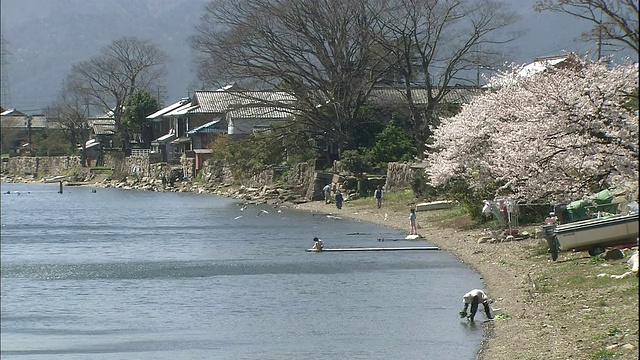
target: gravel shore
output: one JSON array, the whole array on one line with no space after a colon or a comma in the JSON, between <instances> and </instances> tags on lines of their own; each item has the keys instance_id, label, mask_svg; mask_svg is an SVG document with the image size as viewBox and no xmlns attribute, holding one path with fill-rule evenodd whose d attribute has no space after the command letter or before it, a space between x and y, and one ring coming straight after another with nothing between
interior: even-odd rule
<instances>
[{"instance_id":1,"label":"gravel shore","mask_svg":"<svg viewBox=\"0 0 640 360\"><path fill-rule=\"evenodd\" d=\"M544 291L552 287L550 274L561 266L579 266L585 264L584 268L593 269L586 253L564 253L557 263L547 259L543 240L532 237L524 240L498 243L479 243L478 239L482 236L482 230L457 230L449 224L429 221L427 212L418 212L419 234L427 241L454 255L482 275L488 294L496 302L491 306L502 309L502 314L509 314L508 318L500 318L486 324L485 337L478 355L478 360L547 359L585 359L612 358L615 351L615 359L638 359L638 281L636 276L618 286L613 279L611 285L606 285L604 295L601 288L576 291L563 289L552 291ZM318 201L295 205L298 209L315 212L338 214L343 217L380 224L409 232L408 207L406 212L392 211L383 207L378 210L372 198L370 203L356 205L347 202L342 210L337 210L334 205ZM602 272L623 270L626 264L624 259L613 264L603 264ZM607 293L611 294L611 289L618 290L626 297L615 300L605 298Z\"/></svg>"}]
</instances>

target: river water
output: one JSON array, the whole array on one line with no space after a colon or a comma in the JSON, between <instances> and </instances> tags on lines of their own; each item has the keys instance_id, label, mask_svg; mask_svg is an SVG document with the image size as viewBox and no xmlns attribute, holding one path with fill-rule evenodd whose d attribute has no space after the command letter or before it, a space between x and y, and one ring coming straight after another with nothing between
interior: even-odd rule
<instances>
[{"instance_id":1,"label":"river water","mask_svg":"<svg viewBox=\"0 0 640 360\"><path fill-rule=\"evenodd\" d=\"M463 293L482 284L480 276L448 253L437 251L351 252L305 253L315 235L323 239L326 247L416 246L424 244L402 241L405 233L375 225L271 206L249 206L243 211L237 200L205 194L144 192L114 189L67 187L59 194L57 184L1 184L1 354L2 359L327 359L475 359L484 330L458 318Z\"/></svg>"}]
</instances>

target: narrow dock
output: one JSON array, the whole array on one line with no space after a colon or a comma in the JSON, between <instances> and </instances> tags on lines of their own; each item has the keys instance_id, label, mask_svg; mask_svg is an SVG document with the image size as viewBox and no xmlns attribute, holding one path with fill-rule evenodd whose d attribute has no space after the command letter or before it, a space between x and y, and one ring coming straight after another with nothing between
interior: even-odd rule
<instances>
[{"instance_id":1,"label":"narrow dock","mask_svg":"<svg viewBox=\"0 0 640 360\"><path fill-rule=\"evenodd\" d=\"M335 252L358 251L407 251L430 250L441 250L437 247L363 247L361 248L332 248L324 249L320 251L313 249L306 249L305 252Z\"/></svg>"}]
</instances>

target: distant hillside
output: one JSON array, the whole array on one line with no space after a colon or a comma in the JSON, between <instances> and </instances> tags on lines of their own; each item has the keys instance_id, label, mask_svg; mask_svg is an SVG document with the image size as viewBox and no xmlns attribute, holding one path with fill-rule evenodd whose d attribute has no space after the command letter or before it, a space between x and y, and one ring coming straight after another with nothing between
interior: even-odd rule
<instances>
[{"instance_id":1,"label":"distant hillside","mask_svg":"<svg viewBox=\"0 0 640 360\"><path fill-rule=\"evenodd\" d=\"M187 39L193 32L194 25L198 22L206 0L100 0L96 1L80 0L1 0L2 33L7 43L7 50L12 54L6 57L9 66L2 69L10 83L11 106L30 113L38 112L55 100L63 81L68 74L72 64L88 59L114 40L126 36L134 36L140 39L150 39L171 57L167 67L166 88L160 90L166 102L186 96L191 84L195 81L191 51Z\"/></svg>"}]
</instances>

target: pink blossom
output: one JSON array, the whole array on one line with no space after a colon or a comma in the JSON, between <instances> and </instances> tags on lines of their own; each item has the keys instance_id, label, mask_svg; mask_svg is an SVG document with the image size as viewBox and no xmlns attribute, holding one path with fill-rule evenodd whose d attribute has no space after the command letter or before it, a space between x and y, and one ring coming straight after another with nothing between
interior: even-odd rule
<instances>
[{"instance_id":1,"label":"pink blossom","mask_svg":"<svg viewBox=\"0 0 640 360\"><path fill-rule=\"evenodd\" d=\"M498 181L516 197L529 200L552 200L561 201L583 197L605 187L638 188L638 111L624 106L631 96L637 96L638 65L629 63L611 66L604 62L594 62L569 54L569 66L562 68L550 68L546 71L527 77L518 76L520 69L516 67L502 75L501 87L490 91L463 108L456 116L442 120L440 127L435 130L434 152L427 156L432 185L441 185L455 177L463 177L476 189L483 189L490 182Z\"/></svg>"}]
</instances>

